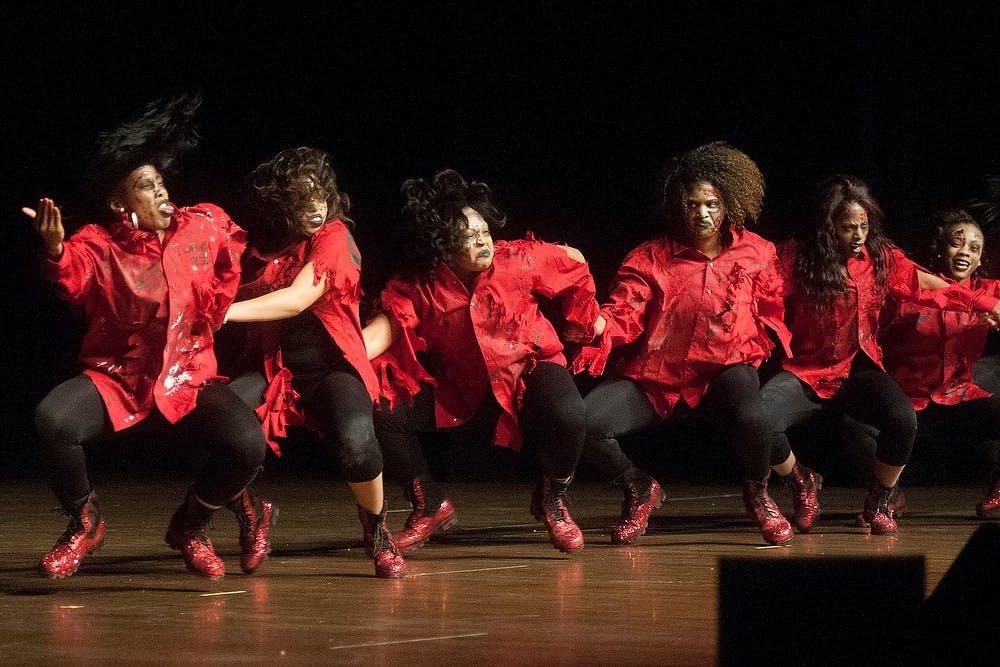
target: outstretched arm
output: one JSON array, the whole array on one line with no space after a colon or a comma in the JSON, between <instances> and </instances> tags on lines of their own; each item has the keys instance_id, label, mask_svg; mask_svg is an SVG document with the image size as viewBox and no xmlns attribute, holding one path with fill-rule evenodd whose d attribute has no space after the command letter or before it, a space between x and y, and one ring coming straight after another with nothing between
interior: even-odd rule
<instances>
[{"instance_id":1,"label":"outstretched arm","mask_svg":"<svg viewBox=\"0 0 1000 667\"><path fill-rule=\"evenodd\" d=\"M386 351L399 336L401 329L400 325L392 318L384 313L380 313L370 320L362 330L362 334L369 360L374 359Z\"/></svg>"},{"instance_id":2,"label":"outstretched arm","mask_svg":"<svg viewBox=\"0 0 1000 667\"><path fill-rule=\"evenodd\" d=\"M242 322L255 322L279 320L296 316L311 306L327 291L327 281L325 275L316 280L313 263L309 262L302 268L288 287L282 288L255 298L234 303L229 309L225 321Z\"/></svg>"}]
</instances>

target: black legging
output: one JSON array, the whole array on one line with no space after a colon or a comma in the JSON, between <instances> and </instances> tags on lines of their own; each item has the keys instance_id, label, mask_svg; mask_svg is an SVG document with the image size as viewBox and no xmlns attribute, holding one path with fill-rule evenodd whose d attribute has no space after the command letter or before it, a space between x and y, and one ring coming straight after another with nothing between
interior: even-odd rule
<instances>
[{"instance_id":1,"label":"black legging","mask_svg":"<svg viewBox=\"0 0 1000 667\"><path fill-rule=\"evenodd\" d=\"M908 398L892 378L859 353L852 366L848 377L833 397L824 400L817 397L811 388L789 371L781 371L768 381L761 390L768 415L772 417L773 445L771 453L771 465L778 465L786 461L791 453L791 447L785 431L790 427L804 422L829 402L855 421L872 426L879 432L875 435L868 429L853 429L854 437L867 439L857 447L874 451L878 460L890 466L904 467L911 456L917 424L915 412Z\"/></svg>"},{"instance_id":2,"label":"black legging","mask_svg":"<svg viewBox=\"0 0 1000 667\"><path fill-rule=\"evenodd\" d=\"M945 438L948 443L961 448L963 455L972 451L988 468L991 483L1000 477L1000 397L992 396L951 405L932 403L917 413L918 432ZM870 432L873 428L846 417L841 422L844 444L851 459L863 470L870 470L875 458L874 441Z\"/></svg>"},{"instance_id":3,"label":"black legging","mask_svg":"<svg viewBox=\"0 0 1000 667\"><path fill-rule=\"evenodd\" d=\"M757 370L750 365L736 364L722 369L710 381L708 391L693 412L707 416L730 436L745 479L763 481L769 473L770 434L762 400ZM626 378L608 378L589 392L585 399L587 411L587 435L583 457L608 479L614 479L626 471L633 464L622 450L618 438L652 429L664 423L649 401L640 383Z\"/></svg>"},{"instance_id":4,"label":"black legging","mask_svg":"<svg viewBox=\"0 0 1000 667\"><path fill-rule=\"evenodd\" d=\"M568 370L555 364L544 362L524 376L525 387L518 419L525 440L535 444L543 475L555 479L566 479L574 474L581 452L585 430L585 409L583 400ZM391 412L384 406L375 412L375 426L385 457L385 473L394 483L403 484L417 477L429 479L429 468L420 446L419 433L436 431L433 389L425 385L414 399L413 406L400 401ZM483 401L474 416L461 425L448 429L492 435L501 408L490 393Z\"/></svg>"},{"instance_id":5,"label":"black legging","mask_svg":"<svg viewBox=\"0 0 1000 667\"><path fill-rule=\"evenodd\" d=\"M267 446L257 416L224 384L211 383L199 392L196 407L174 425L178 430L177 438L183 442L197 442L209 452L208 459L196 476L194 488L198 496L207 503L221 506L240 493L254 478L263 462ZM92 490L87 468L84 446L112 435L113 431L102 400L93 382L85 375L79 375L58 385L40 402L35 411L35 425L48 482L65 510L72 513ZM157 410L147 418L146 427L166 428L171 426Z\"/></svg>"},{"instance_id":6,"label":"black legging","mask_svg":"<svg viewBox=\"0 0 1000 667\"><path fill-rule=\"evenodd\" d=\"M300 388L295 388L301 392L301 406L310 422L320 431L324 445L336 460L347 481L351 483L367 482L376 478L383 470L382 454L373 425L373 402L363 382L356 372L352 370L333 370L320 379Z\"/></svg>"},{"instance_id":7,"label":"black legging","mask_svg":"<svg viewBox=\"0 0 1000 667\"><path fill-rule=\"evenodd\" d=\"M376 438L372 421L373 403L359 375L345 363L343 369L334 370L305 382L297 382L293 376L293 385L300 394L301 405L311 425L321 432L323 444L334 458L349 483L369 482L382 472L382 453ZM261 404L268 383L261 372L252 372L241 375L228 385L246 404L255 408Z\"/></svg>"}]
</instances>

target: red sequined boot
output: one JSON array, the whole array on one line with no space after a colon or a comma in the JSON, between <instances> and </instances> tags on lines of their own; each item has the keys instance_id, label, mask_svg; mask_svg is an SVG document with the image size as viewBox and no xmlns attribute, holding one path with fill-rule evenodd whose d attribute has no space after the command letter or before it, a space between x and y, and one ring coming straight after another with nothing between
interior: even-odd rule
<instances>
[{"instance_id":1,"label":"red sequined boot","mask_svg":"<svg viewBox=\"0 0 1000 667\"><path fill-rule=\"evenodd\" d=\"M800 532L805 533L810 530L820 514L820 508L818 500L818 493L822 486L823 477L809 468L796 463L790 473L782 478L790 492L792 497L794 511L792 522Z\"/></svg>"},{"instance_id":2,"label":"red sequined boot","mask_svg":"<svg viewBox=\"0 0 1000 667\"><path fill-rule=\"evenodd\" d=\"M891 488L882 487L880 483L874 481L870 483L868 494L864 501L864 508L862 516L864 522L868 524L872 535L895 535L898 529L897 524L893 517L893 511L889 504L889 499L892 492Z\"/></svg>"},{"instance_id":3,"label":"red sequined boot","mask_svg":"<svg viewBox=\"0 0 1000 667\"><path fill-rule=\"evenodd\" d=\"M981 518L993 518L1000 515L1000 476L994 480L992 487L985 497L976 505L976 514Z\"/></svg>"},{"instance_id":4,"label":"red sequined boot","mask_svg":"<svg viewBox=\"0 0 1000 667\"><path fill-rule=\"evenodd\" d=\"M181 552L188 570L214 580L222 578L226 572L223 562L215 553L211 542L204 531L214 511L200 502L192 489L187 494L184 501L171 518L165 538L167 545Z\"/></svg>"},{"instance_id":5,"label":"red sequined boot","mask_svg":"<svg viewBox=\"0 0 1000 667\"><path fill-rule=\"evenodd\" d=\"M76 572L83 557L99 549L105 539L105 525L95 493L90 492L79 512L71 513L68 527L49 552L44 555L39 564L40 573L44 576L55 579L68 577Z\"/></svg>"},{"instance_id":6,"label":"red sequined boot","mask_svg":"<svg viewBox=\"0 0 1000 667\"><path fill-rule=\"evenodd\" d=\"M227 506L235 515L240 531L239 541L241 550L240 557L241 569L248 574L252 574L271 551L269 537L278 515L278 508L271 502L256 495L249 485L238 497L228 503Z\"/></svg>"},{"instance_id":7,"label":"red sequined boot","mask_svg":"<svg viewBox=\"0 0 1000 667\"><path fill-rule=\"evenodd\" d=\"M546 526L551 542L555 548L565 553L570 553L583 548L584 542L582 533L571 517L565 505L565 493L568 486L568 481L562 482L543 477L536 487L532 496L530 507L532 515Z\"/></svg>"},{"instance_id":8,"label":"red sequined boot","mask_svg":"<svg viewBox=\"0 0 1000 667\"><path fill-rule=\"evenodd\" d=\"M367 555L374 560L376 576L382 578L402 578L405 573L405 562L402 555L385 525L386 511L384 507L380 514L373 514L362 507L358 506L359 517L363 528L363 537Z\"/></svg>"},{"instance_id":9,"label":"red sequined boot","mask_svg":"<svg viewBox=\"0 0 1000 667\"><path fill-rule=\"evenodd\" d=\"M441 500L432 513L428 513L427 500L425 493L428 485L422 483L419 478L415 478L405 486L405 491L413 509L405 522L402 530L397 532L393 537L397 547L403 552L411 551L423 546L435 531L446 531L456 523L455 511L452 502L446 498Z\"/></svg>"},{"instance_id":10,"label":"red sequined boot","mask_svg":"<svg viewBox=\"0 0 1000 667\"><path fill-rule=\"evenodd\" d=\"M750 480L744 480L743 498L746 509L750 515L755 521L764 539L768 544L777 545L784 544L790 541L793 535L791 526L768 494L766 481L762 483Z\"/></svg>"},{"instance_id":11,"label":"red sequined boot","mask_svg":"<svg viewBox=\"0 0 1000 667\"><path fill-rule=\"evenodd\" d=\"M646 532L648 520L652 512L662 504L663 490L657 481L637 469L633 469L624 473L614 481L613 485L622 490L624 495L621 507L621 513L618 523L611 529L611 543L621 545L631 544Z\"/></svg>"}]
</instances>

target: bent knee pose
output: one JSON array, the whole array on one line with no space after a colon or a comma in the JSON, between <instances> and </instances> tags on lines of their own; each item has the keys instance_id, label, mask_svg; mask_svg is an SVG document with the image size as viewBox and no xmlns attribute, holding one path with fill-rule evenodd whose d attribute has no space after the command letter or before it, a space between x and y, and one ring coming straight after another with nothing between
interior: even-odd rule
<instances>
[{"instance_id":1,"label":"bent knee pose","mask_svg":"<svg viewBox=\"0 0 1000 667\"><path fill-rule=\"evenodd\" d=\"M962 312L991 311L997 308L997 299L925 272L903 254L882 232L882 211L864 183L852 176L840 175L826 180L817 190L801 240L793 238L778 250L787 295L786 320L792 333L793 358L782 360L782 370L764 385L762 392L769 415L774 416L773 470L787 476L797 464L785 431L825 404L837 405L849 418L876 429L855 429L856 437L869 439L876 456L870 471L862 517L873 534L894 534L898 529L890 499L900 475L911 455L917 422L912 405L899 385L884 370L882 349L877 339L880 318L887 295L899 301Z\"/></svg>"},{"instance_id":2,"label":"bent knee pose","mask_svg":"<svg viewBox=\"0 0 1000 667\"><path fill-rule=\"evenodd\" d=\"M386 526L382 479L382 458L372 422L373 407L378 395L378 383L365 349L359 316L361 257L349 229L349 198L339 191L328 154L316 148L298 147L281 152L256 168L251 176L252 196L261 213L259 233L252 236L265 260L255 280L242 287L239 300L228 310L227 321L260 323L253 337L260 345L268 384L258 410L274 452L281 453L277 439L286 435L288 426L306 425L319 431L325 444L346 478L356 501L367 553L379 577L401 577L406 565ZM238 379L239 386L254 387L253 377Z\"/></svg>"},{"instance_id":3,"label":"bent knee pose","mask_svg":"<svg viewBox=\"0 0 1000 667\"><path fill-rule=\"evenodd\" d=\"M541 477L531 501L532 514L546 525L552 545L567 553L583 547L583 537L565 506L565 492L573 476L582 447L585 427L584 404L567 368L562 345L553 326L540 310L540 299L558 298L567 323L580 339L592 336L597 314L594 281L581 254L573 249L533 240L493 241L492 230L503 225L506 218L492 205L489 188L481 182L468 182L454 170L443 170L431 180L411 179L403 185L411 264L407 271L390 280L381 294L383 312L365 327L370 353L385 380L383 408L375 413L376 430L385 455L387 476L404 487L414 508L397 538L405 549L420 547L435 530L445 530L454 520L454 507L433 482L420 447L419 433L433 430L460 429L481 433L499 446L520 450L523 438L535 443L541 466Z\"/></svg>"},{"instance_id":4,"label":"bent knee pose","mask_svg":"<svg viewBox=\"0 0 1000 667\"><path fill-rule=\"evenodd\" d=\"M73 575L85 555L102 545L106 523L88 474L84 446L142 422L169 429L177 442L197 442L209 453L185 499L171 519L166 536L167 544L181 551L188 569L207 577L220 578L226 570L204 531L213 512L225 504L236 513L240 526L241 568L251 574L268 553L272 505L254 495L249 487L263 461L267 445L254 413L218 379L212 338L237 290L245 234L222 209L209 203L179 208L170 200L161 172L170 167L191 138L176 130L189 124L200 100L182 97L166 104L151 104L139 120L102 135L97 168L99 193L114 214L107 227L90 223L66 239L61 212L51 199L40 199L37 209L25 209L41 235L46 256L42 268L64 297L86 313L87 325L81 350L82 374L57 386L40 403L34 416L44 465L50 484L70 519L68 528L39 566L45 576L57 578Z\"/></svg>"},{"instance_id":5,"label":"bent knee pose","mask_svg":"<svg viewBox=\"0 0 1000 667\"><path fill-rule=\"evenodd\" d=\"M759 169L747 155L718 141L695 149L676 159L663 185L664 236L642 244L627 255L615 278L609 300L600 311L606 323L599 341L583 349L574 361L574 370L600 374L613 347L637 342L607 378L586 396L588 432L583 456L624 493L621 516L612 530L613 543L630 544L645 532L650 513L660 504L663 493L658 482L634 465L621 449L620 437L654 427L689 409L711 417L730 439L744 475L744 503L766 542L779 545L792 539L792 529L768 494L770 439L757 370L774 346L767 333L772 330L787 349L790 337L783 321L783 304L774 245L744 227L756 221L761 211L764 183Z\"/></svg>"},{"instance_id":6,"label":"bent knee pose","mask_svg":"<svg viewBox=\"0 0 1000 667\"><path fill-rule=\"evenodd\" d=\"M974 449L989 468L989 489L975 509L982 519L1000 514L1000 398L981 388L973 378L972 367L982 354L990 324L977 314L942 310L894 300L889 310L889 321L880 337L884 352L886 369L907 395L917 413L919 428L923 431L949 435L949 441ZM966 211L952 209L937 212L932 217L933 242L927 266L943 277L994 297L1000 297L1000 281L984 278L982 267L985 240L980 227ZM897 506L906 500L896 500Z\"/></svg>"}]
</instances>

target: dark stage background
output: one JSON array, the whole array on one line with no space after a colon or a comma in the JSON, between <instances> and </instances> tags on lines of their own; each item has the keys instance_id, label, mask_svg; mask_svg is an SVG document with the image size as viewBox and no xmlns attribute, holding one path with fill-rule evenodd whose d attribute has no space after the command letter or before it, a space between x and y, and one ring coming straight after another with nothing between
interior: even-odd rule
<instances>
[{"instance_id":1,"label":"dark stage background","mask_svg":"<svg viewBox=\"0 0 1000 667\"><path fill-rule=\"evenodd\" d=\"M778 242L795 226L799 198L821 177L846 170L867 180L888 213L890 235L915 253L926 236L920 220L934 207L958 205L982 193L981 177L999 171L997 42L1000 13L997 3L936 3L938 8L914 9L909 3L517 2L473 3L178 3L39 3L30 10L1 8L3 149L2 223L4 331L0 444L4 474L34 474L31 408L53 386L73 373L79 333L77 320L39 283L33 266L34 234L18 209L48 195L62 204L71 227L90 219L81 155L99 130L112 126L149 100L195 89L204 92L202 149L168 185L175 202L218 202L241 221L240 180L252 167L281 148L309 143L331 151L353 205L369 297L378 292L398 245L393 230L401 180L450 166L492 185L511 222L498 236L510 239L532 229L542 239L572 243L586 253L602 291L625 253L652 233L649 212L658 172L671 156L707 141L723 138L755 158L768 180L767 209L758 231Z\"/></svg>"}]
</instances>

